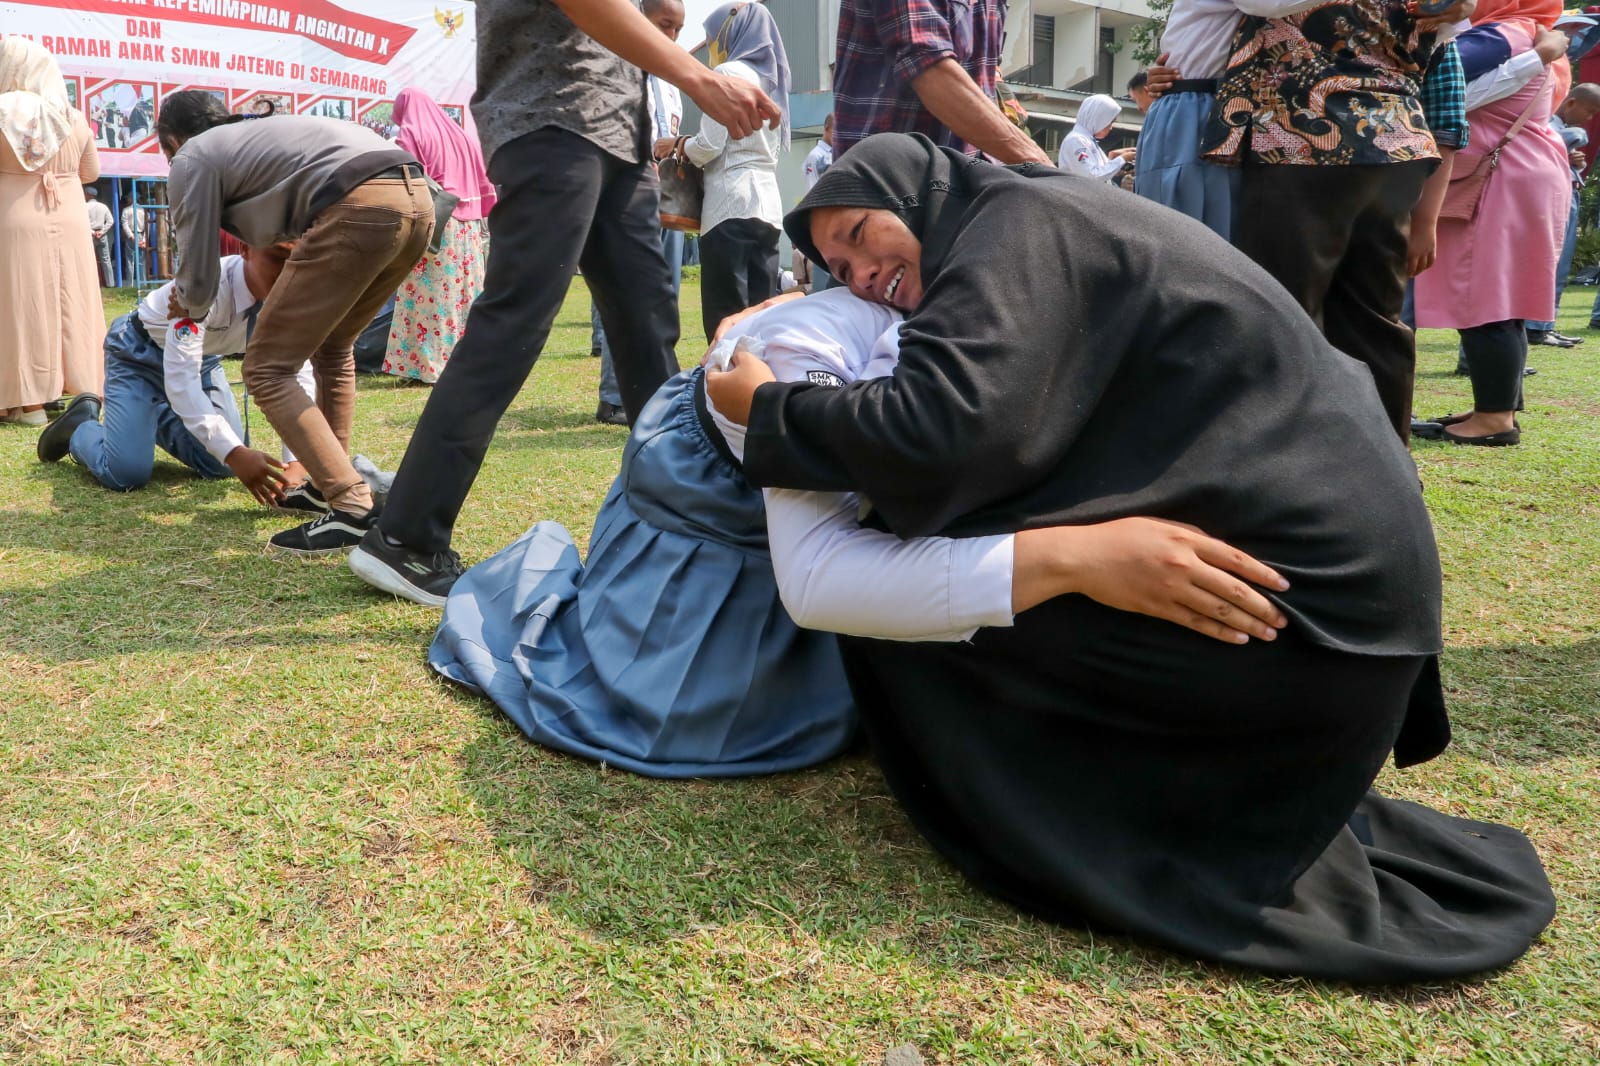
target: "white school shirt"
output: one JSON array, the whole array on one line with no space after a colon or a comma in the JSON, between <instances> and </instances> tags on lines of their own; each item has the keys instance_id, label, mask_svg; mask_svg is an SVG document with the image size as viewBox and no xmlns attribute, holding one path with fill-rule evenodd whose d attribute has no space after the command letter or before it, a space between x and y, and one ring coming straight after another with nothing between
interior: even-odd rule
<instances>
[{"instance_id":1,"label":"white school shirt","mask_svg":"<svg viewBox=\"0 0 1600 1066\"><path fill-rule=\"evenodd\" d=\"M963 641L982 627L1012 625L1013 535L955 539L930 536L908 540L860 525L860 501L856 494L764 488L770 553L781 598L792 619L801 627L861 636L908 641ZM833 289L778 305L747 320L735 333L764 343L763 357L779 381L806 381L831 387L892 373L898 361L900 313L862 300L845 289ZM746 430L723 417L706 396L707 408L733 453L742 460Z\"/></svg>"},{"instance_id":2,"label":"white school shirt","mask_svg":"<svg viewBox=\"0 0 1600 1066\"><path fill-rule=\"evenodd\" d=\"M813 188L822 175L833 163L833 146L827 142L819 140L804 159L804 176L808 191Z\"/></svg>"},{"instance_id":3,"label":"white school shirt","mask_svg":"<svg viewBox=\"0 0 1600 1066\"><path fill-rule=\"evenodd\" d=\"M1075 129L1064 138L1058 154L1058 169L1088 177L1108 181L1126 166L1126 158L1113 159L1109 158L1090 133Z\"/></svg>"},{"instance_id":4,"label":"white school shirt","mask_svg":"<svg viewBox=\"0 0 1600 1066\"><path fill-rule=\"evenodd\" d=\"M220 462L242 443L230 422L217 411L205 391L201 372L205 356L244 353L249 331L248 313L256 302L245 281L244 260L238 256L222 257L216 300L203 322L190 324L197 328L175 329L167 310L175 282L169 282L149 294L137 307L138 318L154 343L163 349L163 379L168 402L187 430ZM309 360L297 374L297 380L309 396L316 393ZM286 447L283 451L284 462L293 461L294 455Z\"/></svg>"},{"instance_id":5,"label":"white school shirt","mask_svg":"<svg viewBox=\"0 0 1600 1066\"><path fill-rule=\"evenodd\" d=\"M684 153L692 163L705 169L705 182L700 233L708 233L718 224L729 219L757 219L781 230L783 213L776 168L781 145L781 131L762 125L750 136L730 141L727 128L708 116L702 116L699 132L684 143ZM740 78L760 87L760 78L753 68L735 59L718 65L717 72Z\"/></svg>"},{"instance_id":6,"label":"white school shirt","mask_svg":"<svg viewBox=\"0 0 1600 1066\"><path fill-rule=\"evenodd\" d=\"M1160 43L1161 50L1169 54L1168 65L1178 69L1184 79L1219 79L1227 69L1233 36L1242 15L1256 15L1272 18L1282 18L1301 13L1323 5L1328 0L1174 0Z\"/></svg>"},{"instance_id":7,"label":"white school shirt","mask_svg":"<svg viewBox=\"0 0 1600 1066\"><path fill-rule=\"evenodd\" d=\"M1510 58L1495 69L1469 81L1466 88L1465 107L1468 114L1481 107L1516 94L1532 80L1544 72L1546 67L1541 57L1530 49Z\"/></svg>"},{"instance_id":8,"label":"white school shirt","mask_svg":"<svg viewBox=\"0 0 1600 1066\"><path fill-rule=\"evenodd\" d=\"M647 79L647 96L651 128L652 143L657 139L679 136L683 113L679 88L650 74Z\"/></svg>"},{"instance_id":9,"label":"white school shirt","mask_svg":"<svg viewBox=\"0 0 1600 1066\"><path fill-rule=\"evenodd\" d=\"M90 199L87 205L88 220L92 232L94 232L97 240L103 238L115 225L115 219L111 211L107 206L96 199Z\"/></svg>"}]
</instances>

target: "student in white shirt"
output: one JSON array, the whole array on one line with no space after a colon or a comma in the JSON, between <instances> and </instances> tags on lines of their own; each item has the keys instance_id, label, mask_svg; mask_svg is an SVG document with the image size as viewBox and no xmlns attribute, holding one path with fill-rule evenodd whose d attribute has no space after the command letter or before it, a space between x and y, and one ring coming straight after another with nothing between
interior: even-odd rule
<instances>
[{"instance_id":1,"label":"student in white shirt","mask_svg":"<svg viewBox=\"0 0 1600 1066\"><path fill-rule=\"evenodd\" d=\"M1014 536L903 540L860 525L854 495L754 490L740 473L745 429L720 416L705 394L703 368L673 378L651 399L633 429L618 476L596 520L584 563L566 529L545 521L456 581L429 656L436 672L488 695L531 739L563 751L655 777L722 776L778 772L813 764L840 752L855 735L856 715L833 634L822 629L904 640L967 640L981 627L1012 623ZM743 321L712 358L725 360L736 343L766 360L778 378L834 386L891 372L898 358L900 313L835 289L770 307Z\"/></svg>"},{"instance_id":2,"label":"student in white shirt","mask_svg":"<svg viewBox=\"0 0 1600 1066\"><path fill-rule=\"evenodd\" d=\"M812 188L833 162L833 147L832 143L834 119L831 112L825 117L822 137L804 159L804 177L808 191Z\"/></svg>"},{"instance_id":3,"label":"student in white shirt","mask_svg":"<svg viewBox=\"0 0 1600 1066\"><path fill-rule=\"evenodd\" d=\"M760 303L778 293L779 275L778 246L783 211L777 178L778 155L789 147L790 121L788 99L790 72L782 41L772 15L759 3L722 4L705 22L710 60L718 73L746 80L768 92L782 110L781 129L762 127L745 138L731 138L727 129L707 115L692 138L662 138L655 143L654 155L659 161L678 151L706 172L700 242L703 321L708 341L723 318Z\"/></svg>"},{"instance_id":4,"label":"student in white shirt","mask_svg":"<svg viewBox=\"0 0 1600 1066\"><path fill-rule=\"evenodd\" d=\"M1063 140L1058 155L1058 169L1098 180L1112 180L1126 167L1133 154L1133 149L1119 149L1109 154L1101 148L1099 141L1109 134L1123 107L1116 99L1106 94L1097 94L1086 99L1078 109L1074 128Z\"/></svg>"},{"instance_id":5,"label":"student in white shirt","mask_svg":"<svg viewBox=\"0 0 1600 1066\"><path fill-rule=\"evenodd\" d=\"M109 236L116 225L116 221L109 208L98 200L98 190L91 186L85 186L84 191L87 201L88 218L100 272L100 285L108 287L115 283L112 269Z\"/></svg>"},{"instance_id":6,"label":"student in white shirt","mask_svg":"<svg viewBox=\"0 0 1600 1066\"><path fill-rule=\"evenodd\" d=\"M250 250L247 257L223 257L216 299L203 322L168 317L172 282L150 293L133 312L116 319L106 334L106 380L104 400L87 393L74 398L67 411L40 435L37 452L41 461L54 462L69 454L107 488L122 491L138 490L151 479L157 445L203 478L239 477L263 506L277 506L289 477L304 478L304 471L286 450L283 462L244 444L238 409L221 367L222 356L243 353L254 314L282 269L284 257L279 250ZM298 375L302 387L313 392L309 363Z\"/></svg>"}]
</instances>

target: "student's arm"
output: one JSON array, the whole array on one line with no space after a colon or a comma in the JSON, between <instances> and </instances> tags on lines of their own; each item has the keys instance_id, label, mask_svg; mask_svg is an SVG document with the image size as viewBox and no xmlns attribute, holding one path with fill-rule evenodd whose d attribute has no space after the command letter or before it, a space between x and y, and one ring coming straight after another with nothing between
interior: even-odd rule
<instances>
[{"instance_id":1,"label":"student's arm","mask_svg":"<svg viewBox=\"0 0 1600 1066\"><path fill-rule=\"evenodd\" d=\"M704 113L726 126L736 139L750 135L766 121L776 126L781 119L781 111L757 86L713 73L658 30L627 0L553 0L565 15L583 32L625 60L676 85L691 96Z\"/></svg>"},{"instance_id":2,"label":"student's arm","mask_svg":"<svg viewBox=\"0 0 1600 1066\"><path fill-rule=\"evenodd\" d=\"M1565 53L1567 39L1565 34L1541 29L1531 49L1518 53L1486 72L1474 75L1474 68L1467 66L1466 107L1468 112L1514 95L1536 77L1543 74L1549 63ZM1503 42L1504 38L1490 26L1472 29L1457 40L1465 66L1468 52L1479 34L1488 34ZM1477 52L1481 63L1483 54L1495 55L1492 44Z\"/></svg>"},{"instance_id":3,"label":"student's arm","mask_svg":"<svg viewBox=\"0 0 1600 1066\"><path fill-rule=\"evenodd\" d=\"M863 528L858 521L855 494L764 489L771 556L781 598L792 619L801 627L853 635L905 641L964 641L984 626L1004 627L1012 625L1012 536L961 539L930 537L905 541L885 532Z\"/></svg>"},{"instance_id":4,"label":"student's arm","mask_svg":"<svg viewBox=\"0 0 1600 1066\"><path fill-rule=\"evenodd\" d=\"M220 235L223 204L220 177L206 164L180 155L172 161L168 185L169 211L177 242L180 260L174 284L170 307L174 318L203 319L209 312L215 298L220 276Z\"/></svg>"}]
</instances>

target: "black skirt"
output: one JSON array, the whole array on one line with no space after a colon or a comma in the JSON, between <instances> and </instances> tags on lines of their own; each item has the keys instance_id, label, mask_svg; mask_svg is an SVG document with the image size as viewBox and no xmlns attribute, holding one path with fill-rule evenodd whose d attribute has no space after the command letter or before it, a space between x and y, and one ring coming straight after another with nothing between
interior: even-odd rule
<instances>
[{"instance_id":1,"label":"black skirt","mask_svg":"<svg viewBox=\"0 0 1600 1066\"><path fill-rule=\"evenodd\" d=\"M1371 984L1463 976L1500 967L1521 956L1554 915L1554 898L1531 842L1515 829L1454 818L1369 791L1414 705L1439 706L1437 672L1428 656L1361 656L1314 645L1288 630L1275 642L1230 647L1164 621L1110 609L1073 595L1019 615L1014 628L982 630L969 645L843 640L851 685L890 787L928 840L978 886L1046 919L1119 932L1193 956L1270 972Z\"/></svg>"}]
</instances>

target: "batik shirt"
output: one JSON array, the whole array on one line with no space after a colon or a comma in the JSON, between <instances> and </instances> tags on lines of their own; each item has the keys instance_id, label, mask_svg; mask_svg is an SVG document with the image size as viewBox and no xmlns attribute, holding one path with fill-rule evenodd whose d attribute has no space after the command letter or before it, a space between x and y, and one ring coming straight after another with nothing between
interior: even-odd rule
<instances>
[{"instance_id":1,"label":"batik shirt","mask_svg":"<svg viewBox=\"0 0 1600 1066\"><path fill-rule=\"evenodd\" d=\"M954 59L972 78L984 95L997 102L998 65L1002 48L1006 0L843 0L840 9L834 86L835 102L834 159L864 137L881 132L923 133L937 144L970 154L977 149L955 135L928 110L911 85L912 80L944 59Z\"/></svg>"},{"instance_id":2,"label":"batik shirt","mask_svg":"<svg viewBox=\"0 0 1600 1066\"><path fill-rule=\"evenodd\" d=\"M1437 148L1417 98L1434 44L1434 34L1420 34L1403 0L1339 0L1281 20L1248 15L1242 19L1202 145L1202 153L1213 162L1239 164L1246 158L1268 165L1380 165L1439 158Z\"/></svg>"}]
</instances>

